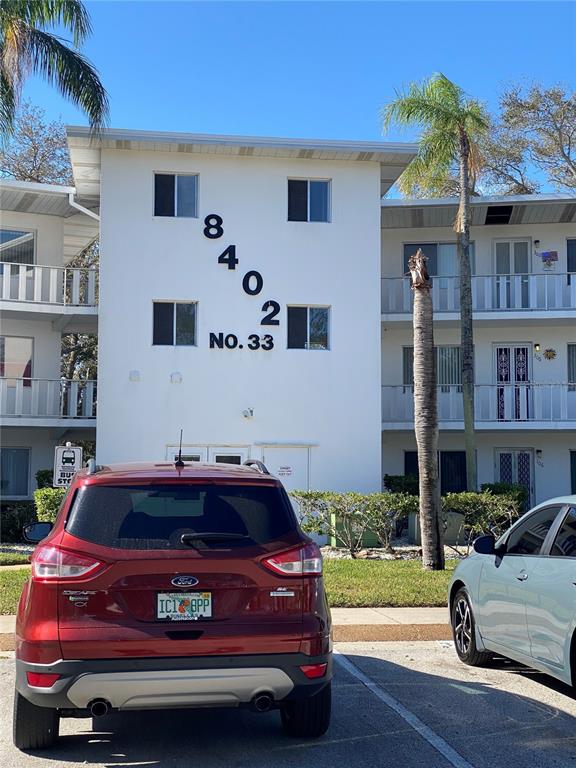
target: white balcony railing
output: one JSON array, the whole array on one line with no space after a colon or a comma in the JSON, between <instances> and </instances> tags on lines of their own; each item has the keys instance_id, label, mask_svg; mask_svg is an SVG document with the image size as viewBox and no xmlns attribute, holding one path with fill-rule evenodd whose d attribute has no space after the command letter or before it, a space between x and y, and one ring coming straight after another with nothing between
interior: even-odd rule
<instances>
[{"instance_id":1,"label":"white balcony railing","mask_svg":"<svg viewBox=\"0 0 576 768\"><path fill-rule=\"evenodd\" d=\"M96 268L77 268L28 265L0 262L0 300L72 306L93 307L97 306L97 294L98 272Z\"/></svg>"},{"instance_id":2,"label":"white balcony railing","mask_svg":"<svg viewBox=\"0 0 576 768\"><path fill-rule=\"evenodd\" d=\"M576 421L576 384L532 383L528 384L509 384L475 385L475 422L479 424L491 422L497 424L528 422L553 422ZM382 386L382 422L391 424L414 422L413 388L409 386ZM461 386L439 386L437 397L439 422L463 422L463 412Z\"/></svg>"},{"instance_id":3,"label":"white balcony railing","mask_svg":"<svg viewBox=\"0 0 576 768\"><path fill-rule=\"evenodd\" d=\"M576 310L576 274L567 274L544 273L542 274L473 276L472 281L473 310L478 312L548 310ZM403 314L412 312L412 292L408 276L398 278L382 278L381 285L382 314ZM432 282L432 297L434 312L459 312L460 305L459 292L459 277L433 277Z\"/></svg>"},{"instance_id":4,"label":"white balcony railing","mask_svg":"<svg viewBox=\"0 0 576 768\"><path fill-rule=\"evenodd\" d=\"M0 378L0 417L16 417L66 419L94 419L96 415L96 380L55 380L24 378Z\"/></svg>"}]
</instances>

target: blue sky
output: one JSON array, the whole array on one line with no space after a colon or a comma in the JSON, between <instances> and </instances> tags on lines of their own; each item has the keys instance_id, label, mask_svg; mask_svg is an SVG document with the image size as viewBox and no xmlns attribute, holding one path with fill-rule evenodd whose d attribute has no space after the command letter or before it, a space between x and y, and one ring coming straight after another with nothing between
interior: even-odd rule
<instances>
[{"instance_id":1,"label":"blue sky","mask_svg":"<svg viewBox=\"0 0 576 768\"><path fill-rule=\"evenodd\" d=\"M404 84L440 70L471 93L495 108L500 90L511 82L538 80L546 84L562 82L573 87L575 72L576 3L568 2L328 2L122 2L86 2L93 20L93 34L83 50L99 71L111 98L111 126L126 128L317 138L381 139L378 109ZM84 117L42 82L32 77L25 86L24 95L46 110L49 117L84 125ZM388 138L405 139L406 135L393 132Z\"/></svg>"}]
</instances>

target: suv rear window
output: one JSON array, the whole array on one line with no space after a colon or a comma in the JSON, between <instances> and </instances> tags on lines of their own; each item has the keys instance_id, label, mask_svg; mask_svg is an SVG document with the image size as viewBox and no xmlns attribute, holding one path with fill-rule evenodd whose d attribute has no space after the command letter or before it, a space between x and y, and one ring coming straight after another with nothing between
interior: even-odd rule
<instances>
[{"instance_id":1,"label":"suv rear window","mask_svg":"<svg viewBox=\"0 0 576 768\"><path fill-rule=\"evenodd\" d=\"M269 544L296 528L294 515L282 490L272 486L220 485L155 485L118 486L94 485L83 488L78 491L69 514L66 529L70 534L87 541L109 547L126 549L206 549ZM202 540L202 534L213 534Z\"/></svg>"}]
</instances>

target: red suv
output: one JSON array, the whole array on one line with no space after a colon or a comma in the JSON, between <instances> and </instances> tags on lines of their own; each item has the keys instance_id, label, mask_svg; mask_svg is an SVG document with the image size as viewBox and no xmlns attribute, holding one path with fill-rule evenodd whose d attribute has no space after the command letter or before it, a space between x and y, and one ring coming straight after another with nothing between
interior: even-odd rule
<instances>
[{"instance_id":1,"label":"red suv","mask_svg":"<svg viewBox=\"0 0 576 768\"><path fill-rule=\"evenodd\" d=\"M261 712L279 708L284 729L290 735L318 737L328 729L331 709L331 620L322 580L322 560L318 547L301 531L284 487L260 462L250 461L248 466L192 464L132 464L90 468L76 474L53 526L41 522L26 527L27 540L39 543L32 557L32 573L20 599L16 628L16 686L14 708L14 744L22 750L50 747L57 738L60 716L99 716L113 711L183 707L247 706Z\"/></svg>"}]
</instances>

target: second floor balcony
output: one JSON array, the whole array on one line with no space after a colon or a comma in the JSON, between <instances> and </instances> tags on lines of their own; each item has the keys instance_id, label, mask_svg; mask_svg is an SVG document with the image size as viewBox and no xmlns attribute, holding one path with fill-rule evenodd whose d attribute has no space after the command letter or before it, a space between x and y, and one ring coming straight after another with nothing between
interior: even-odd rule
<instances>
[{"instance_id":1,"label":"second floor balcony","mask_svg":"<svg viewBox=\"0 0 576 768\"><path fill-rule=\"evenodd\" d=\"M95 427L97 382L93 380L82 380L22 378L0 378L0 419L3 426L42 426Z\"/></svg>"},{"instance_id":2,"label":"second floor balcony","mask_svg":"<svg viewBox=\"0 0 576 768\"><path fill-rule=\"evenodd\" d=\"M4 313L18 312L21 317L25 314L28 319L48 319L57 323L58 329L64 332L95 332L97 327L98 281L98 268L83 268L61 267L0 262L0 307Z\"/></svg>"},{"instance_id":3,"label":"second floor balcony","mask_svg":"<svg viewBox=\"0 0 576 768\"><path fill-rule=\"evenodd\" d=\"M576 383L524 383L520 384L475 384L475 421L477 430L575 429L576 425ZM412 386L382 386L382 428L393 429L412 429L414 422L414 397ZM463 429L463 407L461 386L456 385L438 386L437 395L439 425L441 429Z\"/></svg>"},{"instance_id":4,"label":"second floor balcony","mask_svg":"<svg viewBox=\"0 0 576 768\"><path fill-rule=\"evenodd\" d=\"M472 277L472 293L473 311L478 314L504 312L513 313L541 312L545 313L556 312L563 314L573 312L576 316L576 273L544 273L538 274L492 275L476 275ZM382 315L410 315L412 311L413 294L408 276L397 278L381 278ZM460 313L460 303L459 276L442 277L437 276L432 278L432 296L434 312L446 316Z\"/></svg>"}]
</instances>

